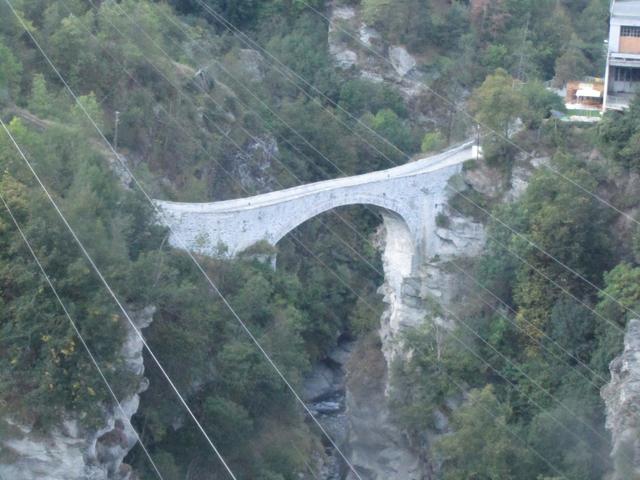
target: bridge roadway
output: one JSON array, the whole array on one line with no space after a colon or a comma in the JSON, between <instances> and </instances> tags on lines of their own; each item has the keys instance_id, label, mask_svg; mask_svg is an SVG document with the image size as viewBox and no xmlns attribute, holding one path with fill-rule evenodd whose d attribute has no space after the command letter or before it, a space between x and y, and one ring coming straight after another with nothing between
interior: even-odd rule
<instances>
[{"instance_id":1,"label":"bridge roadway","mask_svg":"<svg viewBox=\"0 0 640 480\"><path fill-rule=\"evenodd\" d=\"M450 150L389 169L365 174L317 182L245 198L207 203L185 203L155 200L165 215L160 221L171 226L172 232L168 242L179 248L184 246L199 254L215 256L233 256L262 240L274 245L288 233L307 220L331 209L346 205L367 204L378 208L385 218L401 218L409 233L414 250L420 252L429 248L429 232L435 230L435 218L446 199L446 185L450 178L461 170L463 161L475 158L475 149L472 142L467 142Z\"/></svg>"}]
</instances>

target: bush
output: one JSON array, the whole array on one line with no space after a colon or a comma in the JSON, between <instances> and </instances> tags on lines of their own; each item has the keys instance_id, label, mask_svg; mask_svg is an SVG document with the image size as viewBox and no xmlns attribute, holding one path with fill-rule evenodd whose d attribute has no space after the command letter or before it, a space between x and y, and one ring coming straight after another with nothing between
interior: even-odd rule
<instances>
[{"instance_id":1,"label":"bush","mask_svg":"<svg viewBox=\"0 0 640 480\"><path fill-rule=\"evenodd\" d=\"M441 149L446 145L446 141L442 135L438 130L433 132L429 132L425 134L422 140L421 147L421 152L425 153L437 151Z\"/></svg>"},{"instance_id":2,"label":"bush","mask_svg":"<svg viewBox=\"0 0 640 480\"><path fill-rule=\"evenodd\" d=\"M443 212L439 212L436 216L436 225L441 228L448 228L450 224L450 218Z\"/></svg>"}]
</instances>

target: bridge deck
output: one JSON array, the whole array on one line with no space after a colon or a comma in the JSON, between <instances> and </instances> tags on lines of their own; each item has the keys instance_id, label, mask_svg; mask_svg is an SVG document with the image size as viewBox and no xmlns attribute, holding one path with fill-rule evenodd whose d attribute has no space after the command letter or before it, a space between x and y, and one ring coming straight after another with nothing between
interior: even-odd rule
<instances>
[{"instance_id":1,"label":"bridge deck","mask_svg":"<svg viewBox=\"0 0 640 480\"><path fill-rule=\"evenodd\" d=\"M442 153L423 158L419 160L384 170L353 176L321 181L244 198L216 202L186 203L157 200L159 206L167 205L173 213L187 212L192 213L218 213L238 211L272 205L282 202L297 199L309 195L340 188L369 184L394 178L403 178L435 171L473 158L472 153L473 142L468 142Z\"/></svg>"}]
</instances>

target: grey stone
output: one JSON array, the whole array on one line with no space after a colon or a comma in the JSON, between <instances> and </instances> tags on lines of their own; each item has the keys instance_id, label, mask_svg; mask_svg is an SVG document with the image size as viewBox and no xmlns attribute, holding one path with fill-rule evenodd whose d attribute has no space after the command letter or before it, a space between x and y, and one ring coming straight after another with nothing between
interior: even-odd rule
<instances>
[{"instance_id":1,"label":"grey stone","mask_svg":"<svg viewBox=\"0 0 640 480\"><path fill-rule=\"evenodd\" d=\"M121 352L126 368L138 376L139 382L137 390L121 401L122 411L116 407L111 411L105 413L104 426L95 432L82 427L78 417L82 413L70 412L68 417L61 420L60 425L43 434L34 432L30 426L18 424L10 418L0 419L12 431L0 438L0 452L10 452L10 461L6 462L0 458L0 478L23 480L129 480L133 477L131 468L123 463L124 458L137 442L137 437L129 422L139 407L139 393L148 388L148 381L143 377L144 369L142 353L143 345L141 339L129 325L127 333ZM147 327L152 321L155 307L148 307L132 314L133 322L141 329Z\"/></svg>"},{"instance_id":2,"label":"grey stone","mask_svg":"<svg viewBox=\"0 0 640 480\"><path fill-rule=\"evenodd\" d=\"M414 69L417 64L415 59L404 47L400 46L394 46L389 49L389 58L394 68L398 74L402 77L406 76L410 72Z\"/></svg>"},{"instance_id":3,"label":"grey stone","mask_svg":"<svg viewBox=\"0 0 640 480\"><path fill-rule=\"evenodd\" d=\"M606 427L611 433L613 445L611 455L614 460L615 469L611 480L626 480L640 476L640 320L634 319L629 322L624 340L624 350L622 354L614 359L610 364L611 380L601 391L601 395L606 405Z\"/></svg>"},{"instance_id":4,"label":"grey stone","mask_svg":"<svg viewBox=\"0 0 640 480\"><path fill-rule=\"evenodd\" d=\"M225 245L224 254L233 256L262 240L273 245L300 224L313 217L336 207L355 204L369 204L400 217L410 234L416 252L433 250L432 242L437 241L435 234L435 206L442 202L448 179L460 171L461 164L471 156L471 142L449 151L390 169L356 176L323 181L241 199L208 203L182 203L163 201L155 201L164 214L158 220L171 227L170 244L180 248L188 248L200 254L220 256L219 246Z\"/></svg>"}]
</instances>

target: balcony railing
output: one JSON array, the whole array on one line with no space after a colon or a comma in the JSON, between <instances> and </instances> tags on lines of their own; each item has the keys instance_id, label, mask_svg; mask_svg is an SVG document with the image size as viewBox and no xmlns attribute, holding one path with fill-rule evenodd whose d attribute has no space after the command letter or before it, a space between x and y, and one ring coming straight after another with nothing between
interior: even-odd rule
<instances>
[{"instance_id":1,"label":"balcony railing","mask_svg":"<svg viewBox=\"0 0 640 480\"><path fill-rule=\"evenodd\" d=\"M615 52L610 52L609 57L610 65L615 66L619 66L640 67L640 54L636 54Z\"/></svg>"}]
</instances>

